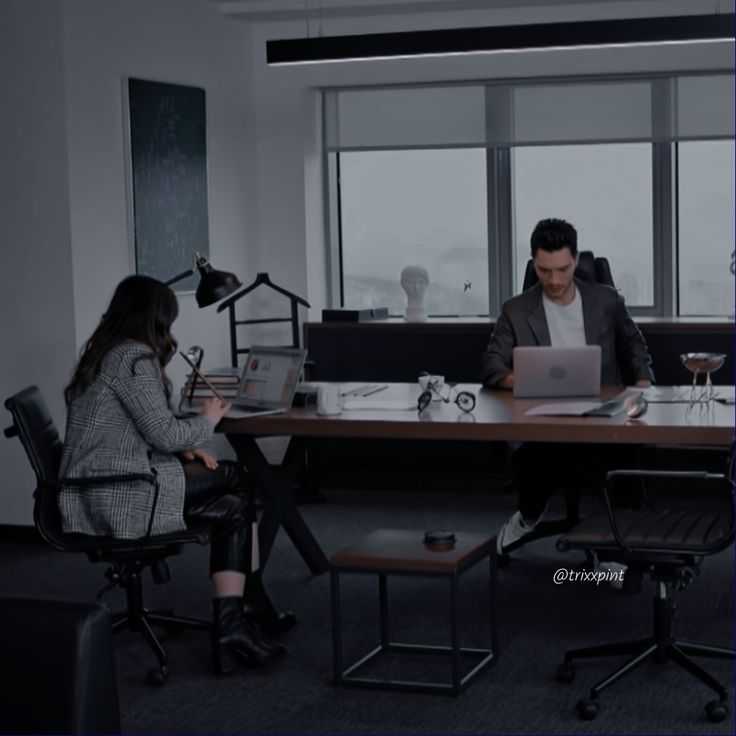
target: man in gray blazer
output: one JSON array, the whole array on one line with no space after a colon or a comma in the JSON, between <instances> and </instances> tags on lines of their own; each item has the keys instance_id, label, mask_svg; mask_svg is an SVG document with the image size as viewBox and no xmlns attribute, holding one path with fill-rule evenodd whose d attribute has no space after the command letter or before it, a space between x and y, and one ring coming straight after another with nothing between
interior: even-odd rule
<instances>
[{"instance_id":1,"label":"man in gray blazer","mask_svg":"<svg viewBox=\"0 0 736 736\"><path fill-rule=\"evenodd\" d=\"M601 381L602 385L621 385L650 386L653 379L651 361L643 336L631 318L620 295L612 287L581 281L573 276L578 262L577 233L572 225L560 219L545 219L537 224L531 236L532 260L540 283L504 304L482 361L482 380L485 388L512 389L514 385L513 348L517 346L564 346L601 345ZM515 449L512 458L514 479L519 497L519 508L499 532L497 545L499 554L504 554L504 548L531 532L544 515L550 497L555 488L591 478L602 478L607 469L626 464L629 454L625 448L611 446L526 443Z\"/></svg>"}]
</instances>

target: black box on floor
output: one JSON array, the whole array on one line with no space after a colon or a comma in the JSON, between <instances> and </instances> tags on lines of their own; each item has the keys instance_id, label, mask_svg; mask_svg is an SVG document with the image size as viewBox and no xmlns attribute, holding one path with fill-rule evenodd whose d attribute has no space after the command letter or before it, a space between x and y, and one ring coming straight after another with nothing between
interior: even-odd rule
<instances>
[{"instance_id":1,"label":"black box on floor","mask_svg":"<svg viewBox=\"0 0 736 736\"><path fill-rule=\"evenodd\" d=\"M389 315L387 307L380 307L376 308L368 308L352 309L348 308L326 309L322 309L322 318L323 322L363 322L387 319Z\"/></svg>"}]
</instances>

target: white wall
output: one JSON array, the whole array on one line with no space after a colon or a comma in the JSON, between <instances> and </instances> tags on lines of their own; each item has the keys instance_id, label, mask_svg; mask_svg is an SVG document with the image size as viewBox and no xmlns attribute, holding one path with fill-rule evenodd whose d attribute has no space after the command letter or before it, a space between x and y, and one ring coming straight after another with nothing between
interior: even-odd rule
<instances>
[{"instance_id":1,"label":"white wall","mask_svg":"<svg viewBox=\"0 0 736 736\"><path fill-rule=\"evenodd\" d=\"M68 175L60 3L53 0L4 0L0 9L0 237L2 268L0 275L0 397L4 399L33 382L46 390L48 404L57 422L64 420L61 392L75 354L74 301L72 282ZM34 479L18 440L5 440L0 434L0 523L30 523ZM10 415L0 407L0 429L10 425Z\"/></svg>"},{"instance_id":2,"label":"white wall","mask_svg":"<svg viewBox=\"0 0 736 736\"><path fill-rule=\"evenodd\" d=\"M212 3L202 0L5 0L0 5L0 67L2 164L0 168L0 240L3 258L3 281L0 290L1 398L34 381L43 389L61 428L64 420L62 393L78 350L98 321L118 280L133 271L126 205L126 160L123 127L123 78L129 76L205 87L207 98L207 136L209 173L210 255L214 266L236 272L246 284L255 276L259 251L251 214L256 186L252 163L249 28L220 16ZM181 345L202 344L207 366L229 363L227 314L197 309L192 295L183 295L175 331ZM32 476L18 441L0 439L0 463L4 470L0 493L0 524L31 524ZM183 361L173 363L169 374L179 384L185 372ZM5 426L8 415L2 409L0 426Z\"/></svg>"},{"instance_id":3,"label":"white wall","mask_svg":"<svg viewBox=\"0 0 736 736\"><path fill-rule=\"evenodd\" d=\"M78 347L94 329L116 284L124 274L134 272L126 198L128 157L125 145L123 97L123 79L130 77L198 86L206 89L209 196L210 257L214 267L235 272L246 284L255 276L258 251L249 203L253 201L256 185L250 151L250 56L248 27L224 19L207 0L66 0L64 48L68 130L70 206ZM180 295L180 316L173 330L182 347L198 344L205 348L205 365L212 367L229 363L229 343L226 313L217 314L214 307L199 311L192 294ZM168 371L176 384L184 376L186 365L177 359Z\"/></svg>"}]
</instances>

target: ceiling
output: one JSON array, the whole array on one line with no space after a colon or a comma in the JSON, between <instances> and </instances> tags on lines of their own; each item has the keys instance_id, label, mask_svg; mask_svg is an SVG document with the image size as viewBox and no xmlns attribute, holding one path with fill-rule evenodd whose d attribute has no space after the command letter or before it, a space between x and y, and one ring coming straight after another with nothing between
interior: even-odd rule
<instances>
[{"instance_id":1,"label":"ceiling","mask_svg":"<svg viewBox=\"0 0 736 736\"><path fill-rule=\"evenodd\" d=\"M360 17L375 15L407 14L418 12L476 11L481 10L520 7L538 7L558 5L587 5L607 3L611 5L611 0L405 0L211 0L216 3L221 13L245 20L259 21L303 20L309 17L322 19ZM613 4L628 3L641 3L641 0L618 0ZM723 12L734 12L723 7ZM722 5L734 5L727 1Z\"/></svg>"}]
</instances>

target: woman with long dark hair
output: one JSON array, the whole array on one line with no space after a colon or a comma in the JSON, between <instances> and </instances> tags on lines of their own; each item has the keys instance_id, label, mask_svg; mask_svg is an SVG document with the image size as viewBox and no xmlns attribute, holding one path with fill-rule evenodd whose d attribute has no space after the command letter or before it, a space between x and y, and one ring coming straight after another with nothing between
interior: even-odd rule
<instances>
[{"instance_id":1,"label":"woman with long dark hair","mask_svg":"<svg viewBox=\"0 0 736 736\"><path fill-rule=\"evenodd\" d=\"M65 393L68 415L61 469L62 477L140 473L154 473L155 484L144 481L116 482L104 487L63 486L58 497L64 532L132 539L178 531L197 520L212 524L217 532L211 544L210 572L214 590L213 662L217 673L232 669L239 663L262 664L287 651L282 647L265 644L252 623L253 607L244 606L244 587L249 568L250 522L254 515L247 473L236 461L218 461L202 448L229 407L214 397L204 402L200 416L177 418L170 409L171 383L164 370L178 347L170 329L179 312L175 294L161 282L145 276L129 276L117 286L108 309L84 347ZM264 608L271 606L261 586L256 607Z\"/></svg>"}]
</instances>

